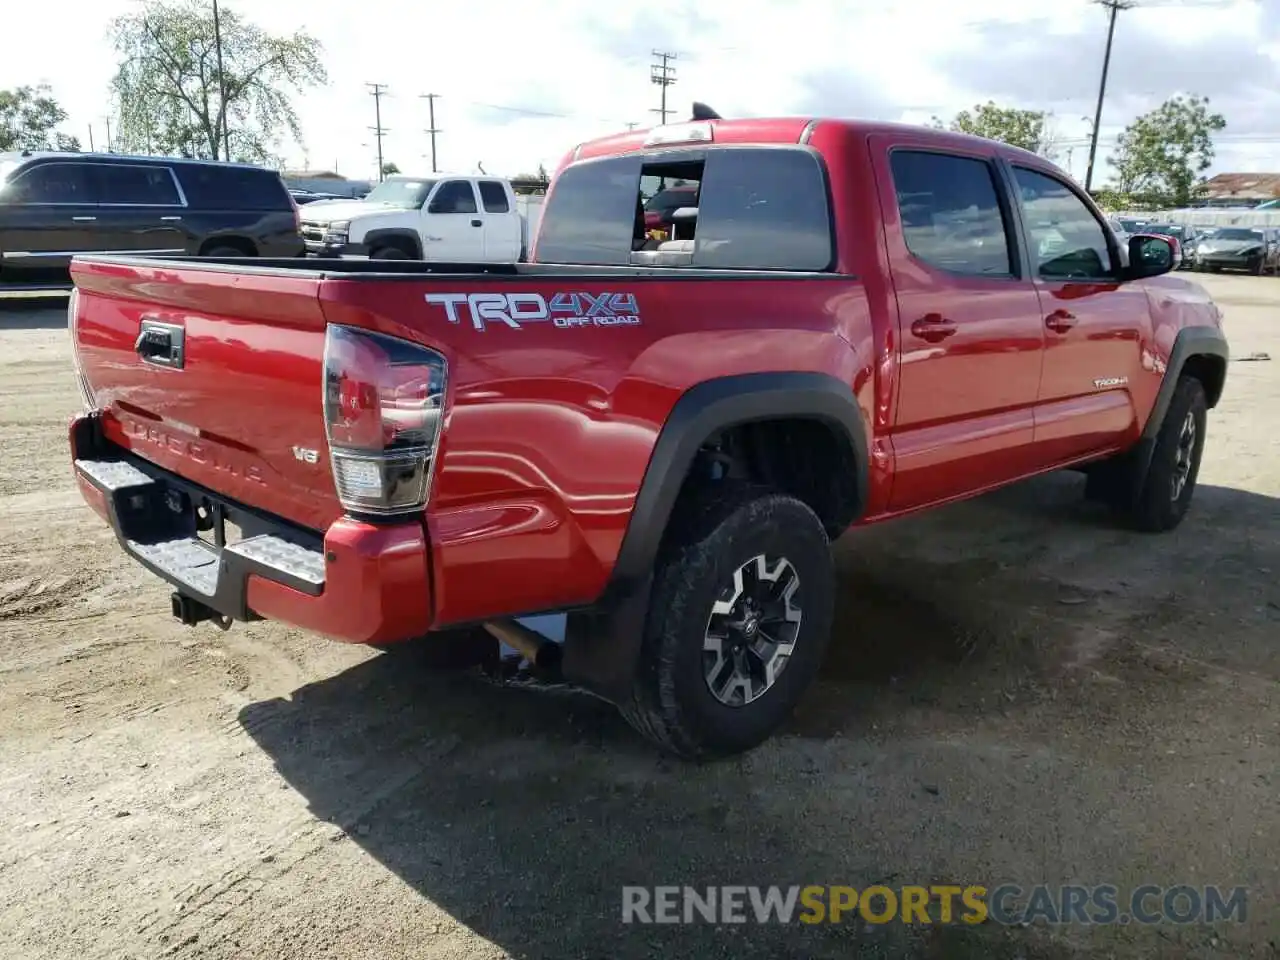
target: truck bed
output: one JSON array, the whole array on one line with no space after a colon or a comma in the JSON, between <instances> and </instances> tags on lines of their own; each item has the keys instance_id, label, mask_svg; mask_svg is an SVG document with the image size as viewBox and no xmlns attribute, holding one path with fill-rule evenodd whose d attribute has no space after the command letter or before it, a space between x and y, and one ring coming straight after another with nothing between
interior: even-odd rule
<instances>
[{"instance_id":1,"label":"truck bed","mask_svg":"<svg viewBox=\"0 0 1280 960\"><path fill-rule=\"evenodd\" d=\"M714 356L723 375L819 370L855 386L867 375L837 331L865 316L866 298L859 284L842 275L673 268L292 259L83 257L75 259L74 335L78 364L109 446L249 510L322 535L345 516L335 485L324 413L326 332L335 327L353 328L420 345L446 358L448 385L428 507L414 520L432 545L435 612L447 623L483 619L495 608L533 613L596 600L611 574L657 438L679 396L704 378L705 357ZM183 366L173 370L139 358L144 321L183 339ZM483 313L496 303L519 322Z\"/></svg>"}]
</instances>

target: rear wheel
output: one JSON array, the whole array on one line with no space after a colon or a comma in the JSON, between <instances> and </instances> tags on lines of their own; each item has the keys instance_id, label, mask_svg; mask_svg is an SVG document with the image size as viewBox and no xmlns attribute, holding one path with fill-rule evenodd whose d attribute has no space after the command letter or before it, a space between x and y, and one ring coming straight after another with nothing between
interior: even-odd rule
<instances>
[{"instance_id":1,"label":"rear wheel","mask_svg":"<svg viewBox=\"0 0 1280 960\"><path fill-rule=\"evenodd\" d=\"M411 259L410 254L399 246L386 245L375 248L370 254L370 259L393 260L406 260Z\"/></svg>"},{"instance_id":2,"label":"rear wheel","mask_svg":"<svg viewBox=\"0 0 1280 960\"><path fill-rule=\"evenodd\" d=\"M826 533L816 514L801 501L747 485L702 499L673 518L679 538L668 545L660 559L631 697L620 706L625 717L642 734L665 749L688 758L722 756L745 751L764 741L785 722L820 667L831 630L834 602L834 572Z\"/></svg>"},{"instance_id":3,"label":"rear wheel","mask_svg":"<svg viewBox=\"0 0 1280 960\"><path fill-rule=\"evenodd\" d=\"M213 247L206 251L203 256L214 258L241 258L252 255L244 250L236 247L222 245Z\"/></svg>"}]
</instances>

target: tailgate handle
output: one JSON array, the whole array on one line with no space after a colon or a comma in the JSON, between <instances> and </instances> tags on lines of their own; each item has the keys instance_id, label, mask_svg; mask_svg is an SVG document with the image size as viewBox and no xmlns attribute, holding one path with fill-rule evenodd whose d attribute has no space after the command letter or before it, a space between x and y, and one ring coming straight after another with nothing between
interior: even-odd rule
<instances>
[{"instance_id":1,"label":"tailgate handle","mask_svg":"<svg viewBox=\"0 0 1280 960\"><path fill-rule=\"evenodd\" d=\"M183 368L185 361L185 332L182 326L160 322L155 320L143 319L141 323L140 332L134 346L137 354L146 363L177 369Z\"/></svg>"}]
</instances>

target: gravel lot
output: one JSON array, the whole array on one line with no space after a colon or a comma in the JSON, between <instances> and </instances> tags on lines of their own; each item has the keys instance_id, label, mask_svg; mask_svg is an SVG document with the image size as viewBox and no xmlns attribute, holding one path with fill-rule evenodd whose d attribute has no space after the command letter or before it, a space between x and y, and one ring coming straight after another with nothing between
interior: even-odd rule
<instances>
[{"instance_id":1,"label":"gravel lot","mask_svg":"<svg viewBox=\"0 0 1280 960\"><path fill-rule=\"evenodd\" d=\"M76 403L60 306L0 306L0 850L0 943L16 958L177 958L820 957L1276 957L1280 952L1280 439L1280 370L1275 362L1232 362L1223 403L1212 414L1196 506L1180 530L1160 538L1121 532L1082 498L1080 476L1054 475L979 500L849 535L837 547L845 594L825 675L785 734L742 760L697 768L658 757L606 707L589 698L499 689L473 678L419 674L378 655L275 625L187 630L168 616L167 588L127 560L73 489L63 428ZM903 926L625 927L619 923L622 884L839 884L877 883L1245 884L1250 888L1248 922L1207 927L907 928ZM1234 356L1263 350L1280 360L1280 280L1208 275L1202 279L1223 306Z\"/></svg>"}]
</instances>

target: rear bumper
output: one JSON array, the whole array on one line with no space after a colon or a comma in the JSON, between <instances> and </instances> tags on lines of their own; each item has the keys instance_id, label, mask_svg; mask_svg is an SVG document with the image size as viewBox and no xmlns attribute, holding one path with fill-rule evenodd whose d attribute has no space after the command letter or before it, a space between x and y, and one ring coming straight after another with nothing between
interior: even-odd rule
<instances>
[{"instance_id":1,"label":"rear bumper","mask_svg":"<svg viewBox=\"0 0 1280 960\"><path fill-rule=\"evenodd\" d=\"M428 546L421 522L375 525L348 518L337 520L322 535L226 500L214 492L188 482L104 441L93 414L73 419L70 430L75 476L85 501L112 527L123 550L187 598L194 599L222 616L243 621L266 618L285 622L340 640L359 643L394 642L425 634L432 623ZM218 533L224 522L239 526L243 538L227 544Z\"/></svg>"}]
</instances>

